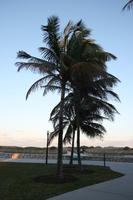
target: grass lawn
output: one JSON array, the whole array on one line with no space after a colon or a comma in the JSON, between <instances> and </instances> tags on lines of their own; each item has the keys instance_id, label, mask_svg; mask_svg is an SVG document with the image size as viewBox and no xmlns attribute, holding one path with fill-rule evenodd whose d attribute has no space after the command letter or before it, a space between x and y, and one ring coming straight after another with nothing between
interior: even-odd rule
<instances>
[{"instance_id":1,"label":"grass lawn","mask_svg":"<svg viewBox=\"0 0 133 200\"><path fill-rule=\"evenodd\" d=\"M1 163L0 161L0 200L43 200L53 196L77 189L82 187L94 184L115 178L120 177L122 174L114 172L107 167L91 166L86 166L84 167L84 171L80 174L76 169L76 167L73 169L68 168L68 166L64 166L64 173L69 176L69 174L74 176L76 179L75 181L62 184L49 184L41 182L36 182L36 177L39 177L47 175L54 175L56 171L56 166L54 165L50 165L46 166L43 164L35 164L27 163L29 164L19 163Z\"/></svg>"}]
</instances>

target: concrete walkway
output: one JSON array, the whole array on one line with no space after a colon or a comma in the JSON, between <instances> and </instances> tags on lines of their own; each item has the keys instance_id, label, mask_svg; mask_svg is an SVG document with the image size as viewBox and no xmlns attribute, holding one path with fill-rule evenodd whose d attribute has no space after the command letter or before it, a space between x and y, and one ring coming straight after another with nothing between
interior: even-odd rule
<instances>
[{"instance_id":1,"label":"concrete walkway","mask_svg":"<svg viewBox=\"0 0 133 200\"><path fill-rule=\"evenodd\" d=\"M115 171L121 172L125 174L125 176L109 181L103 182L105 183L100 183L95 185L89 186L70 192L51 198L48 199L51 200L133 200L133 164L125 163L121 163L107 162L107 166L109 166ZM91 161L86 164L92 164L99 165L104 164L101 162L97 162L93 161L92 163Z\"/></svg>"}]
</instances>

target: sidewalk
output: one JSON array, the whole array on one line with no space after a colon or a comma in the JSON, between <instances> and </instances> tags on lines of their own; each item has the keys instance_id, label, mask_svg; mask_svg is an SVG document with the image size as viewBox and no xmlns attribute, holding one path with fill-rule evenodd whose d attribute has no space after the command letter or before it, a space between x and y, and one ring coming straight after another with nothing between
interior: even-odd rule
<instances>
[{"instance_id":1,"label":"sidewalk","mask_svg":"<svg viewBox=\"0 0 133 200\"><path fill-rule=\"evenodd\" d=\"M133 164L125 163L117 163L109 162L108 161L107 166L110 166L113 170L121 172L125 174L125 176L109 181L102 183L90 186L85 187L71 192L68 192L64 194L51 198L47 199L50 200L94 200L133 200ZM97 165L102 163L97 162L93 161L95 162L90 162L87 164L95 164Z\"/></svg>"}]
</instances>

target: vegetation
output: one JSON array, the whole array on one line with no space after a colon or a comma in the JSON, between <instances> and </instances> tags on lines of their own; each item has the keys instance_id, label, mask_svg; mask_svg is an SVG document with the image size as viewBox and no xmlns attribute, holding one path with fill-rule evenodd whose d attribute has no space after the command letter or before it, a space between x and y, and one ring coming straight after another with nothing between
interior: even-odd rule
<instances>
[{"instance_id":1,"label":"vegetation","mask_svg":"<svg viewBox=\"0 0 133 200\"><path fill-rule=\"evenodd\" d=\"M98 107L99 100L97 99L96 98L94 102L89 98L87 103L87 98L85 103L83 100L80 106L80 124L80 128L84 134L88 137L101 137L104 135L105 129L100 123L103 119L107 119L114 114L112 113L116 111L112 105L107 103L108 102L100 101L100 105ZM72 143L71 156L70 163L72 166L73 156L74 143L76 128L76 114L73 95L71 92L65 99L64 111L63 115L63 119L64 139L64 144L73 142ZM59 123L58 125L59 119L59 108L60 108L59 104L52 110L50 119L52 120L54 126L54 130L55 131L51 132L50 138L51 142L57 135L58 137L59 129ZM109 112L106 113L106 118L100 115L100 110L102 110L103 109ZM96 105L97 102L97 107Z\"/></svg>"},{"instance_id":2,"label":"vegetation","mask_svg":"<svg viewBox=\"0 0 133 200\"><path fill-rule=\"evenodd\" d=\"M77 136L77 143L78 165L81 170L80 145L80 131L82 131L93 137L97 135L103 135L105 129L102 125L95 122L97 120L101 120L105 117L112 119L114 115L117 111L114 106L108 103L108 97L111 96L119 100L118 95L112 91L113 86L119 81L117 78L107 72L106 62L112 59L117 59L113 54L106 52L90 38L90 30L86 28L81 19L76 25L69 21L62 34L59 29L59 20L57 16L48 17L48 22L46 26L42 26L43 36L46 47L39 48L42 55L42 59L33 56L23 51L18 51L18 58L26 59L28 62L17 62L18 71L22 70L23 68L28 69L34 72L38 72L43 76L31 86L27 93L26 98L27 99L30 93L41 87L44 91L44 96L48 92L57 90L61 93L58 111L58 123L55 129L58 129L58 150L57 173L58 179L63 179L63 167L62 163L63 141L64 118L66 94L67 92L69 97L73 93L73 101L74 119L75 129ZM69 114L69 118L71 118L72 111ZM101 116L103 111L105 116Z\"/></svg>"},{"instance_id":3,"label":"vegetation","mask_svg":"<svg viewBox=\"0 0 133 200\"><path fill-rule=\"evenodd\" d=\"M73 175L75 179L71 180L63 184L52 183L48 184L48 182L45 182L47 177L46 175L54 175L56 171L56 167L53 165L44 166L43 164L33 164L13 163L0 163L0 175L1 179L0 184L0 199L7 200L42 200L46 199L53 196L61 194L65 192L74 190L84 186L92 185L93 184L119 177L121 176L121 174L114 172L108 168L101 167L95 166L86 166L84 169L84 173L80 173L74 168L75 169L70 169L65 166L64 167L64 174L67 174L68 177L70 177L69 174L73 174ZM44 176L45 178L42 182L36 181L36 177Z\"/></svg>"},{"instance_id":4,"label":"vegetation","mask_svg":"<svg viewBox=\"0 0 133 200\"><path fill-rule=\"evenodd\" d=\"M44 153L45 152L45 148L33 147L25 147L11 146L0 146L0 152L3 152L7 153L5 152L9 153L7 152L12 153Z\"/></svg>"},{"instance_id":5,"label":"vegetation","mask_svg":"<svg viewBox=\"0 0 133 200\"><path fill-rule=\"evenodd\" d=\"M133 0L129 0L125 5L123 8L124 11L126 9L130 10L133 6Z\"/></svg>"}]
</instances>

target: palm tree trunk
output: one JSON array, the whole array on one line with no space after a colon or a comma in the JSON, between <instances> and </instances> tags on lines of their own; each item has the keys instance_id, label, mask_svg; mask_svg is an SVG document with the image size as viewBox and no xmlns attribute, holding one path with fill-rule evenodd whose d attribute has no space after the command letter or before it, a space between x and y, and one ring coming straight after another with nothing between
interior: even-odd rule
<instances>
[{"instance_id":1,"label":"palm tree trunk","mask_svg":"<svg viewBox=\"0 0 133 200\"><path fill-rule=\"evenodd\" d=\"M75 106L76 116L76 120L77 134L77 149L78 163L79 170L81 170L81 164L80 149L80 115L79 111L80 107L80 97L78 89L76 88L74 92L75 96Z\"/></svg>"},{"instance_id":2,"label":"palm tree trunk","mask_svg":"<svg viewBox=\"0 0 133 200\"><path fill-rule=\"evenodd\" d=\"M72 143L71 154L70 161L69 165L72 166L73 164L73 157L74 147L75 133L75 129L73 127L73 134Z\"/></svg>"},{"instance_id":3,"label":"palm tree trunk","mask_svg":"<svg viewBox=\"0 0 133 200\"><path fill-rule=\"evenodd\" d=\"M48 152L49 140L48 142L49 138L49 132L47 132L47 139L46 152L46 166L48 163Z\"/></svg>"},{"instance_id":4,"label":"palm tree trunk","mask_svg":"<svg viewBox=\"0 0 133 200\"><path fill-rule=\"evenodd\" d=\"M77 151L78 161L78 165L80 172L82 168L81 162L80 149L80 128L78 122L77 125Z\"/></svg>"},{"instance_id":5,"label":"palm tree trunk","mask_svg":"<svg viewBox=\"0 0 133 200\"><path fill-rule=\"evenodd\" d=\"M58 143L58 153L57 168L57 176L59 179L59 180L63 179L63 164L62 160L63 146L63 114L64 104L65 88L65 83L62 83L62 90L61 94L60 109L59 124L59 128Z\"/></svg>"}]
</instances>

